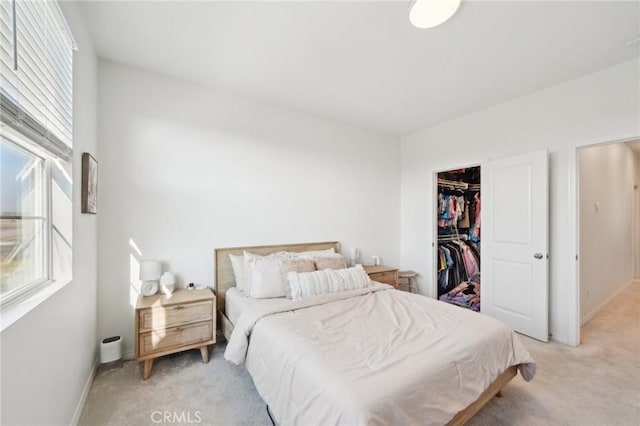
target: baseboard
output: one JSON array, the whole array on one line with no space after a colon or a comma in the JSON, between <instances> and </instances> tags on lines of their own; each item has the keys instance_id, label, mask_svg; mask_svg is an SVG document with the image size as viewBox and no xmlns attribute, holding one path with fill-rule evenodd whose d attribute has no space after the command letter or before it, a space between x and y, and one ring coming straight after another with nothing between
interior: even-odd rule
<instances>
[{"instance_id":1,"label":"baseboard","mask_svg":"<svg viewBox=\"0 0 640 426\"><path fill-rule=\"evenodd\" d=\"M101 364L98 357L94 362L92 369L86 382L72 419L70 423L71 426L76 426L78 423L86 402L86 401L97 371ZM123 354L122 360L133 360L135 355L134 351L128 351Z\"/></svg>"},{"instance_id":2,"label":"baseboard","mask_svg":"<svg viewBox=\"0 0 640 426\"><path fill-rule=\"evenodd\" d=\"M72 419L70 423L71 426L76 426L78 423L86 402L92 384L95 377L96 372L98 364L98 360L96 360L92 368L85 384L85 386L79 400L75 411Z\"/></svg>"},{"instance_id":3,"label":"baseboard","mask_svg":"<svg viewBox=\"0 0 640 426\"><path fill-rule=\"evenodd\" d=\"M635 282L640 282L640 280L632 279L623 285L603 301L599 304L581 320L581 326L585 325L585 324L595 316L609 303L632 284Z\"/></svg>"}]
</instances>

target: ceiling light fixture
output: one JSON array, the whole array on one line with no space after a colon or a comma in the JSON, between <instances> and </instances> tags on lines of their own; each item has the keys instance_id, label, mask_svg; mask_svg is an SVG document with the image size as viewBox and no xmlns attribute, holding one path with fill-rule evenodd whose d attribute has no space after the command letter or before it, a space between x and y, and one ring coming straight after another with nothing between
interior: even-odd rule
<instances>
[{"instance_id":1,"label":"ceiling light fixture","mask_svg":"<svg viewBox=\"0 0 640 426\"><path fill-rule=\"evenodd\" d=\"M418 28L431 28L440 25L452 17L460 6L461 0L413 0L410 6L409 17L411 23Z\"/></svg>"}]
</instances>

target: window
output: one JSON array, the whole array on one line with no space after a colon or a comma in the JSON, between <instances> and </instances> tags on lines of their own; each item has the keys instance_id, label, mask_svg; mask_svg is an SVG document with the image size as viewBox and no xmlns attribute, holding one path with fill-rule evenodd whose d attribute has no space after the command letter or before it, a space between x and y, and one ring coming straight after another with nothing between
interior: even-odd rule
<instances>
[{"instance_id":1,"label":"window","mask_svg":"<svg viewBox=\"0 0 640 426\"><path fill-rule=\"evenodd\" d=\"M30 1L0 0L0 244L0 309L17 303L52 282L62 282L71 280L72 184L71 176L72 142L72 71L73 39L56 1Z\"/></svg>"},{"instance_id":2,"label":"window","mask_svg":"<svg viewBox=\"0 0 640 426\"><path fill-rule=\"evenodd\" d=\"M37 284L49 278L47 256L48 249L47 224L48 220L45 184L45 159L13 141L2 132L0 136L0 162L2 166L0 178L2 186L0 190L0 229L2 233L0 244L0 295L10 294L23 286Z\"/></svg>"}]
</instances>

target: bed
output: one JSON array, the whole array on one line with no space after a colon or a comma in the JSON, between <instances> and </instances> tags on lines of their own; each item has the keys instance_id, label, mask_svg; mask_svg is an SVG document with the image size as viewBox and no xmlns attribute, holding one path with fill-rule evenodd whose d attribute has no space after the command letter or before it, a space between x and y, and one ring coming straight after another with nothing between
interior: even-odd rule
<instances>
[{"instance_id":1,"label":"bed","mask_svg":"<svg viewBox=\"0 0 640 426\"><path fill-rule=\"evenodd\" d=\"M518 370L529 381L535 373L535 364L514 333L503 324L489 317L418 295L398 291L384 284L374 283L370 288L318 296L308 300L268 299L257 301L247 298L233 289L235 281L228 255L247 251L259 254L267 254L283 250L297 252L333 248L339 252L338 242L216 249L215 254L217 308L222 331L228 341L225 358L236 364L245 364L259 392L279 424L463 424L477 412L515 376Z\"/></svg>"}]
</instances>

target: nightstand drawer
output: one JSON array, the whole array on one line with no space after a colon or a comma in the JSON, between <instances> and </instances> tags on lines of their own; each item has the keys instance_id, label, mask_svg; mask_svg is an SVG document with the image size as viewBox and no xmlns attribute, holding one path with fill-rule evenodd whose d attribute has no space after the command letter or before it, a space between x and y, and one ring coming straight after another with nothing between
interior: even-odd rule
<instances>
[{"instance_id":1,"label":"nightstand drawer","mask_svg":"<svg viewBox=\"0 0 640 426\"><path fill-rule=\"evenodd\" d=\"M370 276L371 280L376 281L382 283L389 284L394 286L397 287L397 272L382 272L384 273L380 273L370 274Z\"/></svg>"},{"instance_id":2,"label":"nightstand drawer","mask_svg":"<svg viewBox=\"0 0 640 426\"><path fill-rule=\"evenodd\" d=\"M140 319L140 331L142 332L167 328L212 319L213 311L212 301L205 301L203 302L172 305L160 308L153 308L143 309L139 311Z\"/></svg>"},{"instance_id":3,"label":"nightstand drawer","mask_svg":"<svg viewBox=\"0 0 640 426\"><path fill-rule=\"evenodd\" d=\"M213 321L207 321L205 322L155 331L141 333L139 339L140 356L173 348L213 340Z\"/></svg>"}]
</instances>

